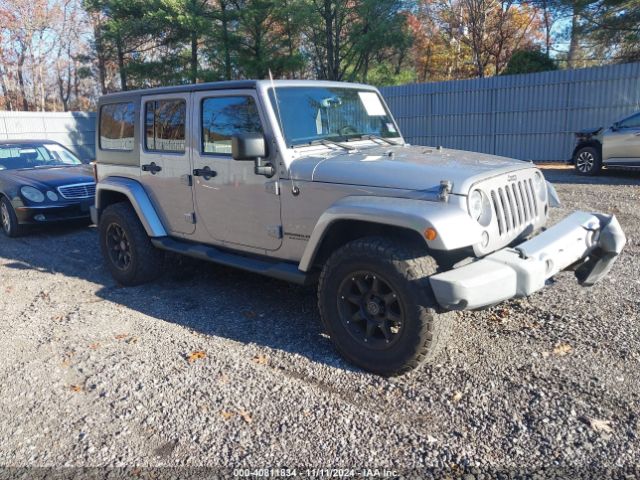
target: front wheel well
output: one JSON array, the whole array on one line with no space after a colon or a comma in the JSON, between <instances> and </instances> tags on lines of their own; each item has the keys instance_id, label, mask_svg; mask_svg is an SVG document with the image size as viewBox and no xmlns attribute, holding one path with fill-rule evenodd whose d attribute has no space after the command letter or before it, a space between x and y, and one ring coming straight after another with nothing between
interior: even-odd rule
<instances>
[{"instance_id":1,"label":"front wheel well","mask_svg":"<svg viewBox=\"0 0 640 480\"><path fill-rule=\"evenodd\" d=\"M591 147L595 148L600 155L602 154L602 145L600 141L596 140L588 140L580 143L575 147L572 156L572 164L575 164L576 156L579 150L586 147Z\"/></svg>"},{"instance_id":2,"label":"front wheel well","mask_svg":"<svg viewBox=\"0 0 640 480\"><path fill-rule=\"evenodd\" d=\"M321 268L332 254L339 248L348 243L357 239L372 236L377 236L391 239L408 244L414 247L421 248L426 252L428 248L425 240L417 231L402 227L358 220L337 220L330 225L322 238L321 243L314 256L312 263L315 267Z\"/></svg>"}]
</instances>

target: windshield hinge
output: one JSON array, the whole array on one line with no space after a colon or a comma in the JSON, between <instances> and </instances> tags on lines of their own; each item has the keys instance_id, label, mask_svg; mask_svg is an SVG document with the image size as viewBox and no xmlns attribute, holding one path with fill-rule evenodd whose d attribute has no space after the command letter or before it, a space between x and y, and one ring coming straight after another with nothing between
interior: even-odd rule
<instances>
[{"instance_id":1,"label":"windshield hinge","mask_svg":"<svg viewBox=\"0 0 640 480\"><path fill-rule=\"evenodd\" d=\"M443 202L447 202L452 189L452 182L448 180L441 180L439 190L438 196L439 200Z\"/></svg>"}]
</instances>

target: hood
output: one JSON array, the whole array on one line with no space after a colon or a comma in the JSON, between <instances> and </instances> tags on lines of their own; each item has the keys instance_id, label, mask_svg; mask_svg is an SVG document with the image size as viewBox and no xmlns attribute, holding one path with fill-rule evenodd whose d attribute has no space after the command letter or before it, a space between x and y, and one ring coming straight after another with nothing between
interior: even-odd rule
<instances>
[{"instance_id":1,"label":"hood","mask_svg":"<svg viewBox=\"0 0 640 480\"><path fill-rule=\"evenodd\" d=\"M575 132L576 137L581 138L589 138L595 135L598 135L603 129L603 127L592 127L594 128L589 128L585 129Z\"/></svg>"},{"instance_id":2,"label":"hood","mask_svg":"<svg viewBox=\"0 0 640 480\"><path fill-rule=\"evenodd\" d=\"M293 160L290 170L292 179L296 180L413 190L422 190L437 189L442 180L452 181L452 194L467 194L470 186L479 180L509 172L534 167L531 163L493 155L457 150L415 146L380 146L360 149L356 152L332 152L321 155L312 155Z\"/></svg>"},{"instance_id":3,"label":"hood","mask_svg":"<svg viewBox=\"0 0 640 480\"><path fill-rule=\"evenodd\" d=\"M80 183L86 183L95 182L91 165L84 165L73 166L55 167L26 169L10 170L6 170L0 171L0 175L5 178L21 184L42 188L54 188L65 185Z\"/></svg>"}]
</instances>

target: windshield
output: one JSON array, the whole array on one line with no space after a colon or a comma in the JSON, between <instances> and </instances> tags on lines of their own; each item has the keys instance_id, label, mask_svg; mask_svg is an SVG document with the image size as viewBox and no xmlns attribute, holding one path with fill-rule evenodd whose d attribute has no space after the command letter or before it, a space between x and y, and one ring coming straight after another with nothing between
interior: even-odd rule
<instances>
[{"instance_id":1,"label":"windshield","mask_svg":"<svg viewBox=\"0 0 640 480\"><path fill-rule=\"evenodd\" d=\"M0 145L0 170L24 169L50 167L80 165L82 162L73 154L68 150L60 145L51 143L27 143L23 144L10 144Z\"/></svg>"},{"instance_id":2,"label":"windshield","mask_svg":"<svg viewBox=\"0 0 640 480\"><path fill-rule=\"evenodd\" d=\"M401 138L391 115L385 107L377 93L373 91L350 88L318 87L277 87L270 90L270 98L276 113L280 118L281 127L288 147L313 143L322 140L345 141L366 137Z\"/></svg>"}]
</instances>

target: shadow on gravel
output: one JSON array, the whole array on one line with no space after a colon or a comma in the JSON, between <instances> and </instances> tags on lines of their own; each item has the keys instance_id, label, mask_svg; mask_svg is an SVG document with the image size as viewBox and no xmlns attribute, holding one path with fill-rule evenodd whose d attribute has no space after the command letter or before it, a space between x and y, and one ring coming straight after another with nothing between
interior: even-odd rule
<instances>
[{"instance_id":1,"label":"shadow on gravel","mask_svg":"<svg viewBox=\"0 0 640 480\"><path fill-rule=\"evenodd\" d=\"M596 176L586 176L578 175L572 167L559 166L539 165L542 169L546 180L552 183L565 184L602 185L640 185L640 171L604 169Z\"/></svg>"},{"instance_id":2,"label":"shadow on gravel","mask_svg":"<svg viewBox=\"0 0 640 480\"><path fill-rule=\"evenodd\" d=\"M296 286L258 275L182 257L168 257L167 273L154 283L126 289L116 284L103 264L98 245L97 232L94 227L82 228L60 226L15 239L0 236L0 256L10 261L3 267L22 270L30 269L82 279L98 285L95 296L160 320L178 324L206 335L223 337L244 343L252 343L304 356L311 360L347 370L353 369L338 356L327 337L323 336L316 304L316 293L314 288ZM83 303L91 298L83 299L79 292L76 302Z\"/></svg>"}]
</instances>

